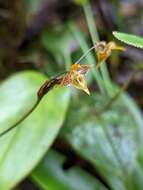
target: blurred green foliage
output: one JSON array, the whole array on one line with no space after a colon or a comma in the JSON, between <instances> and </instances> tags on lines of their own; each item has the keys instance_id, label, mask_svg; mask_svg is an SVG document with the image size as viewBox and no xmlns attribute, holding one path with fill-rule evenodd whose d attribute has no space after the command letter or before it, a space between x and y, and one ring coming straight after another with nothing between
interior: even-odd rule
<instances>
[{"instance_id":1,"label":"blurred green foliage","mask_svg":"<svg viewBox=\"0 0 143 190\"><path fill-rule=\"evenodd\" d=\"M15 129L4 136L0 138L0 190L9 190L15 188L22 189L18 184L27 176L39 189L50 190L103 190L108 189L113 190L142 190L143 184L143 123L142 114L135 102L125 91L121 93L114 99L120 91L120 87L111 79L106 63L102 63L99 70L95 70L96 62L96 54L93 52L81 62L91 65L91 74L87 78L89 86L92 95L88 96L77 90L73 90L57 87L48 93L34 112ZM74 21L74 16L64 22L58 20L56 14L51 16L55 19L53 24L48 24L41 30L42 20L38 20L38 23L35 28L36 18L36 13L42 8L48 6L44 4L47 1L28 0L24 2L15 0L12 5L6 3L7 10L14 14L16 19L14 24L8 25L2 22L0 31L3 35L0 36L2 47L0 53L0 65L2 71L8 62L11 66L17 62L19 67L26 61L28 69L31 67L39 71L23 71L19 73L15 73L10 77L0 84L0 132L8 128L12 125L27 112L35 102L37 97L37 92L40 87L47 79L47 75L52 77L64 71L69 69L70 65L75 62L79 56L87 51L92 44L99 41L99 35L96 26L96 17L93 17L90 1L86 0L73 0L74 4L80 5L83 10L87 26L87 31L80 28L86 28L85 25ZM143 48L142 38L124 33L114 32L114 36L118 39L132 46ZM28 40L31 40L29 44L23 45L24 49L23 51L20 44L27 28L28 28ZM72 165L72 156L71 152L76 153L79 160ZM67 160L69 165L68 169L63 168ZM33 28L41 32L32 34ZM50 9L54 10L55 1L51 1L53 4ZM54 143L60 147L60 150L55 149ZM57 143L56 138L61 140L62 143ZM87 167L82 168L86 161ZM68 149L63 144L69 145ZM96 171L95 176L91 171ZM16 31L12 29L19 27ZM46 75L41 74L42 70ZM10 31L12 35L8 35ZM36 55L33 59L33 54ZM45 14L44 19L47 18ZM71 157L70 161L67 159Z\"/></svg>"}]
</instances>

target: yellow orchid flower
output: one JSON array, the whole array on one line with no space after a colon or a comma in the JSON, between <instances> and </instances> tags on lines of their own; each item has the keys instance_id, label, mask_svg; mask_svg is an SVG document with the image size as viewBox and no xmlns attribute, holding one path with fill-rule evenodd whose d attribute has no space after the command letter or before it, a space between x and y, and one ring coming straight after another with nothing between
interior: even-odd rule
<instances>
[{"instance_id":1,"label":"yellow orchid flower","mask_svg":"<svg viewBox=\"0 0 143 190\"><path fill-rule=\"evenodd\" d=\"M121 46L118 46L115 42L111 41L112 42L107 43L103 41L100 42L96 44L96 52L97 60L97 64L96 68L97 68L99 67L101 62L104 61L111 55L113 49L114 50L118 50L125 51L125 48Z\"/></svg>"},{"instance_id":2,"label":"yellow orchid flower","mask_svg":"<svg viewBox=\"0 0 143 190\"><path fill-rule=\"evenodd\" d=\"M90 94L90 92L89 92L85 78L85 74L89 71L90 67L89 65L81 65L76 63L72 65L69 71L63 78L61 82L61 85L64 86L69 86L71 85L78 89L82 90L88 94L89 96Z\"/></svg>"}]
</instances>

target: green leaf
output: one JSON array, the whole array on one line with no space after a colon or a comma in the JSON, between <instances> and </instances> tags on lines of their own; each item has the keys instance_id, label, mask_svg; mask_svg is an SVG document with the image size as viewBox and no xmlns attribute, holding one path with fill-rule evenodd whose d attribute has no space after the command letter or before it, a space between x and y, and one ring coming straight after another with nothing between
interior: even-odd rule
<instances>
[{"instance_id":1,"label":"green leaf","mask_svg":"<svg viewBox=\"0 0 143 190\"><path fill-rule=\"evenodd\" d=\"M58 153L54 151L49 151L45 158L44 159L32 173L32 178L39 186L40 187L45 190L80 190L78 189L85 190L102 190L104 189L100 183L89 174L88 174L83 170L76 166L71 168L70 169L66 171L63 169L63 165L66 160L65 157Z\"/></svg>"},{"instance_id":2,"label":"green leaf","mask_svg":"<svg viewBox=\"0 0 143 190\"><path fill-rule=\"evenodd\" d=\"M140 37L135 35L129 34L118 32L113 32L113 35L119 40L127 44L138 48L142 48L143 50L143 37Z\"/></svg>"},{"instance_id":3,"label":"green leaf","mask_svg":"<svg viewBox=\"0 0 143 190\"><path fill-rule=\"evenodd\" d=\"M67 31L64 27L58 26L57 27L51 30L50 30L43 32L41 39L41 41L44 47L49 51L55 56L58 58L59 55L59 57L61 56L69 49L69 45L70 37L71 36L68 30Z\"/></svg>"},{"instance_id":4,"label":"green leaf","mask_svg":"<svg viewBox=\"0 0 143 190\"><path fill-rule=\"evenodd\" d=\"M73 0L74 3L81 6L82 5L86 4L89 0Z\"/></svg>"},{"instance_id":5,"label":"green leaf","mask_svg":"<svg viewBox=\"0 0 143 190\"><path fill-rule=\"evenodd\" d=\"M49 148L56 136L62 124L65 117L66 112L69 99L69 90L61 88L55 88L46 95L43 99L40 104L32 114L15 129L4 136L0 138L0 190L7 190L11 189L25 177L31 172L31 171L38 163ZM36 96L37 91L41 85L46 80L46 77L39 73L32 71L28 71L26 72L22 72L11 77L7 80L1 84L0 89L0 132L7 128L11 125L15 123L22 115L28 111L35 102L37 97Z\"/></svg>"},{"instance_id":6,"label":"green leaf","mask_svg":"<svg viewBox=\"0 0 143 190\"><path fill-rule=\"evenodd\" d=\"M68 29L64 26L58 25L57 26L49 30L44 31L41 37L41 42L44 47L50 52L55 59L59 66L63 66L65 64L66 71L67 70L69 70L71 63L70 46L71 34ZM48 68L48 74L49 72L49 66ZM54 65L55 67L55 63L53 63Z\"/></svg>"},{"instance_id":7,"label":"green leaf","mask_svg":"<svg viewBox=\"0 0 143 190\"><path fill-rule=\"evenodd\" d=\"M100 172L103 177L107 180L111 187L111 189L119 190L132 189L136 189L136 187L143 186L143 172L137 158L141 147L141 142L143 131L143 121L142 116L136 105L134 103L128 95L122 95L118 100L100 116L97 115L97 110L101 110L105 106L109 100L108 98L97 94L89 97L80 97L76 102L72 102L65 122L64 127L61 132L61 137L64 137L79 154L90 161ZM137 177L134 176L140 176L140 180L137 181Z\"/></svg>"}]
</instances>

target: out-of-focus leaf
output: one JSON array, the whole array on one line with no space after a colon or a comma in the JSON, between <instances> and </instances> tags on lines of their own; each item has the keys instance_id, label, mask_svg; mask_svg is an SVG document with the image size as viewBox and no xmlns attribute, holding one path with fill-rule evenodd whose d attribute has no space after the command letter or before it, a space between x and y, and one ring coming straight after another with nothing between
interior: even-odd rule
<instances>
[{"instance_id":1,"label":"out-of-focus leaf","mask_svg":"<svg viewBox=\"0 0 143 190\"><path fill-rule=\"evenodd\" d=\"M65 157L58 153L54 151L50 151L46 156L44 159L32 173L32 178L42 189L47 190L80 190L78 189L85 190L102 190L104 189L101 184L94 179L91 175L88 174L84 171L78 167L73 167L70 169L66 171L63 169L63 165L65 161Z\"/></svg>"},{"instance_id":2,"label":"out-of-focus leaf","mask_svg":"<svg viewBox=\"0 0 143 190\"><path fill-rule=\"evenodd\" d=\"M32 114L15 129L4 136L0 138L0 190L7 190L11 189L18 183L26 176L27 176L36 165L41 159L52 143L58 132L64 120L69 98L69 93L66 89L62 89L57 88L49 92L43 99L40 104ZM41 85L46 79L46 77L36 72L31 71L27 71L15 75L11 77L0 85L0 132L6 129L17 121L21 117L26 113L35 102L37 97L36 96L37 91Z\"/></svg>"},{"instance_id":3,"label":"out-of-focus leaf","mask_svg":"<svg viewBox=\"0 0 143 190\"><path fill-rule=\"evenodd\" d=\"M142 48L143 50L143 38L135 35L129 34L118 32L113 32L113 35L119 40L127 44L138 48Z\"/></svg>"},{"instance_id":4,"label":"out-of-focus leaf","mask_svg":"<svg viewBox=\"0 0 143 190\"><path fill-rule=\"evenodd\" d=\"M67 30L66 31L64 27L58 26L57 27L51 30L47 31L46 31L42 34L42 38L41 39L42 43L46 49L52 53L54 57L55 56L58 60L65 52L66 54L69 49L70 39L70 34Z\"/></svg>"},{"instance_id":5,"label":"out-of-focus leaf","mask_svg":"<svg viewBox=\"0 0 143 190\"><path fill-rule=\"evenodd\" d=\"M143 172L141 168L137 159L140 150L140 139L142 139L143 129L143 121L140 112L137 107L128 95L123 95L107 110L99 117L97 114L97 110L100 110L107 104L108 98L100 95L94 95L89 97L80 97L76 102L71 104L71 109L69 109L68 116L65 122L65 126L61 132L61 136L65 138L73 147L80 154L87 159L94 165L98 168L101 173L109 183L113 189L118 190L133 189L137 189L141 190L143 185ZM113 150L112 145L114 148Z\"/></svg>"},{"instance_id":6,"label":"out-of-focus leaf","mask_svg":"<svg viewBox=\"0 0 143 190\"><path fill-rule=\"evenodd\" d=\"M25 5L26 5L28 10L27 11L27 21L31 20L29 21L31 21L32 17L42 8L44 1L42 0L25 0Z\"/></svg>"},{"instance_id":7,"label":"out-of-focus leaf","mask_svg":"<svg viewBox=\"0 0 143 190\"><path fill-rule=\"evenodd\" d=\"M74 2L75 3L79 5L83 5L87 3L89 0L73 0Z\"/></svg>"}]
</instances>

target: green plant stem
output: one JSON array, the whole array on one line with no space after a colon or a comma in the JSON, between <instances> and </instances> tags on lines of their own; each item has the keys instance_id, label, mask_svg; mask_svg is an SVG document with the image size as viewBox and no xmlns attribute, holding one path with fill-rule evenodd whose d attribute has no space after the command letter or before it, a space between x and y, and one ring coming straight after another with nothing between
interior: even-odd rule
<instances>
[{"instance_id":1,"label":"green plant stem","mask_svg":"<svg viewBox=\"0 0 143 190\"><path fill-rule=\"evenodd\" d=\"M88 3L84 5L83 8L84 12L87 22L89 30L93 44L94 44L99 41L99 38L95 23L94 24L94 20L91 7L89 3ZM101 65L101 73L103 78L104 84L104 88L105 86L106 91L108 94L109 96L111 93L112 87L111 82L107 68L105 63L104 61Z\"/></svg>"},{"instance_id":2,"label":"green plant stem","mask_svg":"<svg viewBox=\"0 0 143 190\"><path fill-rule=\"evenodd\" d=\"M91 51L95 49L95 46L92 46L89 50L84 53L76 62L76 64L80 63Z\"/></svg>"},{"instance_id":3,"label":"green plant stem","mask_svg":"<svg viewBox=\"0 0 143 190\"><path fill-rule=\"evenodd\" d=\"M15 128L27 118L37 107L41 101L44 96L52 89L53 89L53 87L61 82L61 78L60 77L58 78L55 77L55 78L48 80L45 82L44 83L40 88L37 93L37 100L33 106L17 121L11 126L7 129L1 133L0 132L0 137L4 136L5 134L9 132L13 129Z\"/></svg>"},{"instance_id":4,"label":"green plant stem","mask_svg":"<svg viewBox=\"0 0 143 190\"><path fill-rule=\"evenodd\" d=\"M34 111L39 104L41 99L37 99L37 100L33 106L32 106L28 112L26 112L26 113L23 117L22 115L22 119L21 117L17 122L7 129L1 133L0 132L0 137L4 136L4 135L10 131L15 128L23 121Z\"/></svg>"},{"instance_id":5,"label":"green plant stem","mask_svg":"<svg viewBox=\"0 0 143 190\"><path fill-rule=\"evenodd\" d=\"M78 29L74 23L71 23L69 26L71 30L72 34L73 33L76 40L79 44L83 52L83 53L88 52L89 48L85 40L83 35L79 29ZM100 89L101 93L105 94L105 90L104 88L103 81L97 69L96 71L95 68L92 69L92 74L95 79L97 83L98 88ZM86 59L89 64L93 67L94 67L94 57L93 58L92 54L90 54L86 56Z\"/></svg>"},{"instance_id":6,"label":"green plant stem","mask_svg":"<svg viewBox=\"0 0 143 190\"><path fill-rule=\"evenodd\" d=\"M94 44L99 41L99 38L94 21L94 20L91 7L89 3L88 3L84 5L83 8L87 22L89 30L92 40L93 44ZM103 124L103 120L99 114L98 117L98 118L101 123L102 128L107 140L112 148L115 158L116 156L117 163L118 161L120 168L121 166L121 172L122 170L123 174L126 174L126 170L123 163L122 164L122 159L120 157L116 148L106 127L104 123ZM104 84L104 86L109 96L112 92L112 85L107 68L105 63L103 62L101 65L101 73L103 78ZM125 179L122 179L126 187L127 184Z\"/></svg>"}]
</instances>

